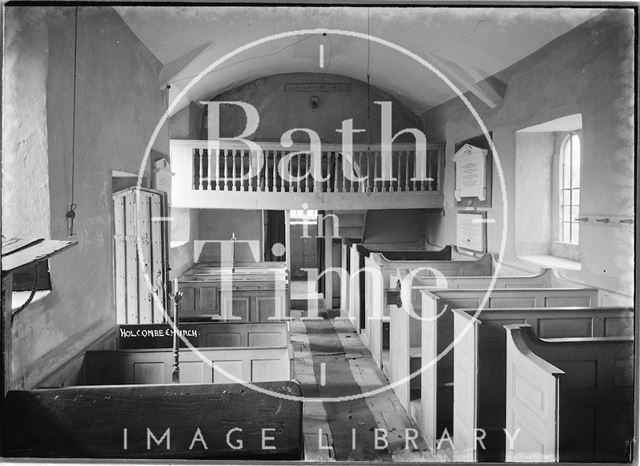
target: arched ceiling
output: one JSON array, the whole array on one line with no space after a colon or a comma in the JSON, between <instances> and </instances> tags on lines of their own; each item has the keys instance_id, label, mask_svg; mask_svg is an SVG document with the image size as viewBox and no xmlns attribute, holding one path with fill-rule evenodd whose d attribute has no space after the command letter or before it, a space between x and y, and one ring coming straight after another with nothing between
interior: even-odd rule
<instances>
[{"instance_id":1,"label":"arched ceiling","mask_svg":"<svg viewBox=\"0 0 640 466\"><path fill-rule=\"evenodd\" d=\"M251 41L287 31L321 28L352 31L371 34L404 47L429 61L464 91L477 89L475 84L505 69L603 10L580 8L466 8L444 7L389 8L339 7L149 7L115 7L120 15L138 37L164 65L160 85L171 85L170 98L174 98L198 73L225 54ZM316 34L279 39L244 52L210 73L190 89L187 97L195 102L266 75L294 72L332 73L366 81L368 69L372 84L392 94L419 114L455 96L454 92L437 76L413 60L390 48L360 39L332 34ZM320 59L320 45L324 46L324 64Z\"/></svg>"}]
</instances>

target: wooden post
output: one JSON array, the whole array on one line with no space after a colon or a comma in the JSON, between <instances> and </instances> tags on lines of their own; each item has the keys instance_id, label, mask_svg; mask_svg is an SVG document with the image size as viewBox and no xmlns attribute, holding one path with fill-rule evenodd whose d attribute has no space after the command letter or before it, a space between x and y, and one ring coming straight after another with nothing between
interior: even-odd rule
<instances>
[{"instance_id":1,"label":"wooden post","mask_svg":"<svg viewBox=\"0 0 640 466\"><path fill-rule=\"evenodd\" d=\"M174 324L173 341L173 357L172 380L173 383L180 383L179 354L180 341L179 338L179 327L178 323L179 315L178 309L180 300L182 296L182 293L178 291L178 280L174 279L171 293L171 299L173 310L173 320Z\"/></svg>"}]
</instances>

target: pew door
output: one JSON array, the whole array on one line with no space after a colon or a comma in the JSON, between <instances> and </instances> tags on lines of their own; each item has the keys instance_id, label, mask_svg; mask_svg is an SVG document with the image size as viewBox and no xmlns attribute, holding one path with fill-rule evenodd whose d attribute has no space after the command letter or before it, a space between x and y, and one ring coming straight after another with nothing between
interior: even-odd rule
<instances>
[{"instance_id":1,"label":"pew door","mask_svg":"<svg viewBox=\"0 0 640 466\"><path fill-rule=\"evenodd\" d=\"M408 377L410 374L410 329L411 324L416 325L421 323L415 321L411 322L409 314L407 310L396 305L390 305L390 315L389 356L390 366L388 372L391 383L400 383L393 389L403 407L409 412L411 411L410 404L410 382Z\"/></svg>"},{"instance_id":2,"label":"pew door","mask_svg":"<svg viewBox=\"0 0 640 466\"><path fill-rule=\"evenodd\" d=\"M165 284L168 274L168 234L165 219L168 210L165 192L144 188L131 187L113 194L114 208L114 289L116 306L117 324L161 323L165 321L165 312L167 304Z\"/></svg>"},{"instance_id":3,"label":"pew door","mask_svg":"<svg viewBox=\"0 0 640 466\"><path fill-rule=\"evenodd\" d=\"M513 440L508 442L505 451L505 462L525 462L529 461L546 462L557 462L559 457L559 426L557 421L559 417L559 376L563 371L554 371L555 367L543 361L526 347L526 344L516 343L512 331L508 330L506 348L507 346L506 373L507 377L506 390L506 432Z\"/></svg>"},{"instance_id":4,"label":"pew door","mask_svg":"<svg viewBox=\"0 0 640 466\"><path fill-rule=\"evenodd\" d=\"M478 339L478 323L474 318L462 312L454 312L454 334L456 343L454 354L454 410L453 414L454 452L454 460L459 461L477 461L476 440L477 412L477 385L478 353L477 349ZM478 437L482 438L480 432Z\"/></svg>"},{"instance_id":5,"label":"pew door","mask_svg":"<svg viewBox=\"0 0 640 466\"><path fill-rule=\"evenodd\" d=\"M348 292L349 300L349 318L356 331L360 331L359 303L360 305L360 279L358 270L359 266L359 255L353 244L349 249L350 258L348 263L349 269L348 268L349 274L349 294Z\"/></svg>"},{"instance_id":6,"label":"pew door","mask_svg":"<svg viewBox=\"0 0 640 466\"><path fill-rule=\"evenodd\" d=\"M436 359L438 355L437 324L437 311L436 302L432 300L427 301L423 300L422 313L423 320L422 325L421 364L422 364L421 383L421 407L422 411L421 426L422 432L428 447L435 451L438 437L437 428L437 370Z\"/></svg>"}]
</instances>

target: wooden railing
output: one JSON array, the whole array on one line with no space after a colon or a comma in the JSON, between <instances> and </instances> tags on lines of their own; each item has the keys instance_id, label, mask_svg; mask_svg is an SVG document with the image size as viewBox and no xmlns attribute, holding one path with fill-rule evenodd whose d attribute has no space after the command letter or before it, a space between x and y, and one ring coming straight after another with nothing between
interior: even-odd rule
<instances>
[{"instance_id":1,"label":"wooden railing","mask_svg":"<svg viewBox=\"0 0 640 466\"><path fill-rule=\"evenodd\" d=\"M319 160L314 160L308 151L308 145L300 145L285 149L277 143L258 143L263 151L261 158L258 152L251 152L242 144L221 143L220 149L210 149L206 141L171 141L180 146L184 156L188 151L191 164L191 190L202 191L257 192L280 193L359 193L382 192L426 192L439 190L440 186L443 149L441 145L429 144L426 153L427 161L416 164L415 144L394 144L390 159L391 169L383 179L380 146L354 146L350 155L344 155L339 145L323 145Z\"/></svg>"}]
</instances>

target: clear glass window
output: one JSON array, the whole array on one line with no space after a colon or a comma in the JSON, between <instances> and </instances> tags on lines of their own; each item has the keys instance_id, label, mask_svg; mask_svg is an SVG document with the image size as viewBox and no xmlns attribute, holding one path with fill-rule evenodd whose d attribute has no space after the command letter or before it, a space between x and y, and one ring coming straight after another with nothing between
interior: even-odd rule
<instances>
[{"instance_id":1,"label":"clear glass window","mask_svg":"<svg viewBox=\"0 0 640 466\"><path fill-rule=\"evenodd\" d=\"M566 137L563 143L560 156L560 169L559 178L560 192L559 198L560 202L559 215L559 241L564 243L573 244L578 244L579 238L579 223L577 220L580 214L579 208L580 204L580 170L581 148L580 138L577 134L573 133Z\"/></svg>"}]
</instances>

